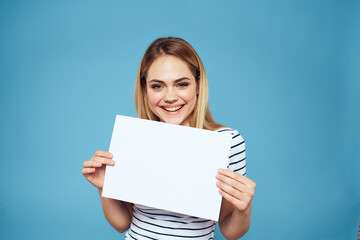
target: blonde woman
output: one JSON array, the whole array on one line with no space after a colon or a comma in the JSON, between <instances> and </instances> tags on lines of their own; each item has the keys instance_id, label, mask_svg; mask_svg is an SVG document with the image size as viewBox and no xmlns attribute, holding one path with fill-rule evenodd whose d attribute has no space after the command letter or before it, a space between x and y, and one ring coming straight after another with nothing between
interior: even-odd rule
<instances>
[{"instance_id":1,"label":"blonde woman","mask_svg":"<svg viewBox=\"0 0 360 240\"><path fill-rule=\"evenodd\" d=\"M250 226L252 202L256 184L246 176L246 165L245 144L243 138L237 131L217 123L212 118L208 105L208 88L207 79L204 67L198 55L191 45L182 39L169 37L156 39L147 49L140 64L135 85L135 100L138 117L146 119L216 131L229 131L232 135L232 144L230 152L228 169L219 169L216 176L218 180L217 186L223 198L218 222L221 231L226 239L237 239L243 236L248 230ZM88 181L98 188L104 213L107 220L117 231L122 232L129 230L126 234L126 239L213 239L215 226L215 221L189 216L112 199L101 197L105 170L105 165L115 165L111 153L105 151L97 150L89 161L85 161L82 173Z\"/></svg>"}]
</instances>

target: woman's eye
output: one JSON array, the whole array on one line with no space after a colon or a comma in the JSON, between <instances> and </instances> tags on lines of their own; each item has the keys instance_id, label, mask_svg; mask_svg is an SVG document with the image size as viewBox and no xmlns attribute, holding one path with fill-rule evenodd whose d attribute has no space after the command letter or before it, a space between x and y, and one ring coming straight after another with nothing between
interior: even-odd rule
<instances>
[{"instance_id":1,"label":"woman's eye","mask_svg":"<svg viewBox=\"0 0 360 240\"><path fill-rule=\"evenodd\" d=\"M154 89L160 89L161 87L161 85L159 84L155 84L151 85L151 88Z\"/></svg>"},{"instance_id":2,"label":"woman's eye","mask_svg":"<svg viewBox=\"0 0 360 240\"><path fill-rule=\"evenodd\" d=\"M187 87L189 84L185 82L183 83L179 83L178 85L180 88Z\"/></svg>"}]
</instances>

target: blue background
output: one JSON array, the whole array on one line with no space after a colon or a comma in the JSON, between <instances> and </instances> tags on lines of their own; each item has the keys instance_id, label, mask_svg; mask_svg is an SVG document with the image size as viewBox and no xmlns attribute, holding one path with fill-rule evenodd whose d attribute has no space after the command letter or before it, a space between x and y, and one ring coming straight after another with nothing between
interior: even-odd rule
<instances>
[{"instance_id":1,"label":"blue background","mask_svg":"<svg viewBox=\"0 0 360 240\"><path fill-rule=\"evenodd\" d=\"M0 1L0 96L1 102L0 239L124 239L104 219L97 190L89 184L81 174L83 160L88 160L97 149L108 150L115 114L136 116L133 97L134 81L141 58L148 45L156 38L164 36L179 36L191 43L202 58L208 74L210 89L210 106L216 121L241 131L247 143L247 175L257 183L251 227L243 239L356 239L360 212L359 101L360 83L360 1L202 1ZM214 239L223 239L218 228Z\"/></svg>"}]
</instances>

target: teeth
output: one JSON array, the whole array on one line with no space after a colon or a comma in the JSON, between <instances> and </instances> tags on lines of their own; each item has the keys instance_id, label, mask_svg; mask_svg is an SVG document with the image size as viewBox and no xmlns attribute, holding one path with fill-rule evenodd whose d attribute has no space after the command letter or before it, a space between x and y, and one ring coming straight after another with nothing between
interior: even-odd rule
<instances>
[{"instance_id":1,"label":"teeth","mask_svg":"<svg viewBox=\"0 0 360 240\"><path fill-rule=\"evenodd\" d=\"M164 106L164 109L171 112L179 110L182 106L180 106L176 107L166 108Z\"/></svg>"}]
</instances>

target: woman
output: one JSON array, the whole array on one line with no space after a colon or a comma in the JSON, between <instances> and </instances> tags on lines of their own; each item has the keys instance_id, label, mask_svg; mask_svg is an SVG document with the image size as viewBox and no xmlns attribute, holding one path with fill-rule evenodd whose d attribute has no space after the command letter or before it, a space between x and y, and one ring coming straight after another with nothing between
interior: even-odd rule
<instances>
[{"instance_id":1,"label":"woman","mask_svg":"<svg viewBox=\"0 0 360 240\"><path fill-rule=\"evenodd\" d=\"M250 226L252 203L255 187L255 183L245 176L245 144L243 139L237 131L223 126L214 121L208 107L208 90L207 79L204 67L198 55L189 43L182 39L169 37L156 39L148 48L144 55L138 71L135 88L135 100L138 117L146 119L216 131L229 131L233 135L232 146L230 152L228 169L220 169L216 176L218 180L217 186L223 198L219 219L219 226L222 233L227 239L237 239L243 236L248 230ZM98 150L89 161L85 161L82 172L88 181L98 188L104 213L107 220L117 231L123 232L129 229L126 235L126 239L180 239L184 238L201 239L213 239L215 225L214 221L179 214L112 199L101 197L105 170L105 165L115 165L110 152Z\"/></svg>"}]
</instances>

